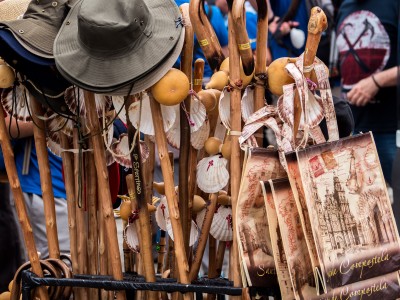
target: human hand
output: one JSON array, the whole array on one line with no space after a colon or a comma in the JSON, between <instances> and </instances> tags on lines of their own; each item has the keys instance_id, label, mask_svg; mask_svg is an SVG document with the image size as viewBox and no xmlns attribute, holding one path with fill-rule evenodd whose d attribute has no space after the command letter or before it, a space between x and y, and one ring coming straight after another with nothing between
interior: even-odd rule
<instances>
[{"instance_id":1,"label":"human hand","mask_svg":"<svg viewBox=\"0 0 400 300\"><path fill-rule=\"evenodd\" d=\"M299 26L299 22L295 21L287 21L281 23L279 29L281 35L284 36L290 33L291 28ZM273 35L278 29L279 22L280 18L279 17L275 16L273 20L269 25L269 30Z\"/></svg>"},{"instance_id":2,"label":"human hand","mask_svg":"<svg viewBox=\"0 0 400 300\"><path fill-rule=\"evenodd\" d=\"M368 77L361 80L356 84L353 87L346 95L349 102L351 104L355 106L364 106L373 100L376 94L378 93L379 89L376 85L371 77Z\"/></svg>"}]
</instances>

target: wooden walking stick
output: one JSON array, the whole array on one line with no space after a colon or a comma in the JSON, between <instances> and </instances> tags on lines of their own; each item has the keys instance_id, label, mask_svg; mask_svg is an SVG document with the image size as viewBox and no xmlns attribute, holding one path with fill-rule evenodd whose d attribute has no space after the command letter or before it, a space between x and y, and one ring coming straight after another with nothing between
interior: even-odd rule
<instances>
[{"instance_id":1,"label":"wooden walking stick","mask_svg":"<svg viewBox=\"0 0 400 300\"><path fill-rule=\"evenodd\" d=\"M109 253L108 257L111 261L113 278L116 280L123 280L122 268L119 250L116 225L112 205L108 177L108 172L106 164L105 151L105 147L103 143L103 140L100 134L100 126L98 117L96 111L96 106L94 96L94 94L85 91L85 103L88 114L88 126L92 134L92 139L94 155L98 184L98 193L101 204L99 208L103 210L103 216L105 224L107 243ZM125 290L116 292L117 299L126 299Z\"/></svg>"},{"instance_id":2,"label":"wooden walking stick","mask_svg":"<svg viewBox=\"0 0 400 300\"><path fill-rule=\"evenodd\" d=\"M89 274L96 275L98 274L98 234L97 227L98 229L97 214L97 181L94 162L93 153L91 152L86 152L86 161L85 159L86 167L86 181L86 195L88 215L88 239L87 244L88 266L88 270ZM99 289L90 288L89 291L89 299L98 299L99 295ZM91 143L89 143L89 148L91 148Z\"/></svg>"},{"instance_id":3,"label":"wooden walking stick","mask_svg":"<svg viewBox=\"0 0 400 300\"><path fill-rule=\"evenodd\" d=\"M191 225L191 211L189 203L192 203L193 199L189 197L189 162L191 143L190 139L191 135L190 127L186 113L190 112L192 96L189 94L184 101L184 107L180 106L180 144L179 167L179 207L182 223L182 227L184 242L186 256L189 257L189 245ZM185 38L183 48L181 55L181 70L188 78L190 83L192 80L193 45L194 34L189 15L189 4L185 3L180 6L185 28Z\"/></svg>"},{"instance_id":4,"label":"wooden walking stick","mask_svg":"<svg viewBox=\"0 0 400 300\"><path fill-rule=\"evenodd\" d=\"M30 221L26 210L24 197L21 188L15 163L15 159L12 147L9 139L5 122L5 118L3 109L0 109L0 144L2 149L6 171L13 196L18 217L21 227L23 235L25 246L32 269L35 274L40 277L43 277L43 272L40 264ZM49 299L47 291L45 287L39 287L36 289L41 300L47 300Z\"/></svg>"},{"instance_id":5,"label":"wooden walking stick","mask_svg":"<svg viewBox=\"0 0 400 300\"><path fill-rule=\"evenodd\" d=\"M78 269L74 271L80 274L87 274L87 231L86 215L85 211L84 180L85 169L83 164L84 160L84 155L82 151L79 139L80 139L77 127L75 128L73 134L73 143L74 149L80 149L74 156L74 169L75 191L75 197L78 201L77 200L78 205L75 206L76 225L78 229L79 234L77 234L77 247L78 265ZM79 288L77 292L77 297L82 300L88 298L88 288Z\"/></svg>"},{"instance_id":6,"label":"wooden walking stick","mask_svg":"<svg viewBox=\"0 0 400 300\"><path fill-rule=\"evenodd\" d=\"M105 220L103 216L103 211L101 207L100 197L98 197L98 201L97 205L98 209L98 228L99 232L98 237L99 264L99 274L102 275L109 275L108 266L107 252L106 245ZM107 290L101 289L100 292L100 298L105 300L109 300L109 299L109 294ZM99 191L99 183L97 183L97 188Z\"/></svg>"},{"instance_id":7,"label":"wooden walking stick","mask_svg":"<svg viewBox=\"0 0 400 300\"><path fill-rule=\"evenodd\" d=\"M244 6L245 0L234 0L231 12L232 12L234 31L235 29L235 38L241 59L244 72L247 76L251 75L254 70L254 59L246 27L245 20L245 13Z\"/></svg>"},{"instance_id":8,"label":"wooden walking stick","mask_svg":"<svg viewBox=\"0 0 400 300\"><path fill-rule=\"evenodd\" d=\"M258 111L260 109L265 106L265 93L266 79L267 48L268 32L268 6L266 0L257 0L257 18L258 16L257 23L256 50L255 73L256 83L254 93L254 111ZM263 145L263 129L259 129L256 134L257 143L261 146Z\"/></svg>"},{"instance_id":9,"label":"wooden walking stick","mask_svg":"<svg viewBox=\"0 0 400 300\"><path fill-rule=\"evenodd\" d=\"M53 192L47 146L44 128L45 128L45 122L37 117L39 116L43 116L43 110L40 103L34 99L31 99L32 115L33 120L36 126L33 126L34 138L39 168L40 180L44 205L44 210L46 226L46 233L48 242L49 258L60 259L60 254L58 238L56 217L54 196Z\"/></svg>"},{"instance_id":10,"label":"wooden walking stick","mask_svg":"<svg viewBox=\"0 0 400 300\"><path fill-rule=\"evenodd\" d=\"M188 276L188 264L186 255L181 224L177 198L175 191L174 180L171 166L168 157L167 142L163 126L163 117L162 117L160 104L154 100L153 96L150 93L150 104L154 125L156 144L157 144L161 166L165 187L165 192L168 204L168 209L174 237L175 254L178 270L180 282L184 284L189 284L190 282ZM188 294L184 294L184 299L190 299Z\"/></svg>"},{"instance_id":11,"label":"wooden walking stick","mask_svg":"<svg viewBox=\"0 0 400 300\"><path fill-rule=\"evenodd\" d=\"M125 107L128 130L128 135L129 145L133 145L133 151L131 152L132 170L132 178L130 175L131 180L127 181L129 194L131 198L134 196L137 202L137 207L139 219L140 231L139 239L140 243L140 254L143 260L146 282L156 282L154 264L152 253L152 233L150 225L150 218L147 203L147 199L152 195L145 195L146 191L143 180L144 176L142 158L140 150L140 143L139 133L132 124L129 118L129 107L134 102L134 98L130 96L125 98ZM157 292L149 291L147 293L147 298L157 300ZM137 135L135 140L135 134Z\"/></svg>"},{"instance_id":12,"label":"wooden walking stick","mask_svg":"<svg viewBox=\"0 0 400 300\"><path fill-rule=\"evenodd\" d=\"M225 58L223 52L218 39L204 11L203 6L203 0L191 0L189 10L191 22L198 41L201 48L210 66L213 71L217 71L222 62Z\"/></svg>"},{"instance_id":13,"label":"wooden walking stick","mask_svg":"<svg viewBox=\"0 0 400 300\"><path fill-rule=\"evenodd\" d=\"M316 6L311 9L310 18L308 24L308 34L304 53L303 62L303 73L306 79L309 79L313 70L313 65L316 54L318 47L322 34L328 27L327 18L325 14L321 8ZM295 138L297 134L300 123L302 112L302 110L299 97L296 92L294 99L294 116L293 137Z\"/></svg>"},{"instance_id":14,"label":"wooden walking stick","mask_svg":"<svg viewBox=\"0 0 400 300\"><path fill-rule=\"evenodd\" d=\"M239 262L239 256L236 226L236 217L237 203L241 177L241 154L238 139L241 132L241 91L237 88L233 88L230 98L231 122L231 148L230 171L232 212L233 234L233 238L231 250L231 264L230 273L234 282L234 286L238 287L242 286ZM230 81L231 85L235 87L237 82L240 80L240 74L239 63L240 63L238 50L235 39L236 34L235 33L233 23L232 11L233 0L228 0L228 6L230 9L228 16L229 41L230 65L229 63ZM238 299L238 297L230 297L233 299Z\"/></svg>"}]
</instances>

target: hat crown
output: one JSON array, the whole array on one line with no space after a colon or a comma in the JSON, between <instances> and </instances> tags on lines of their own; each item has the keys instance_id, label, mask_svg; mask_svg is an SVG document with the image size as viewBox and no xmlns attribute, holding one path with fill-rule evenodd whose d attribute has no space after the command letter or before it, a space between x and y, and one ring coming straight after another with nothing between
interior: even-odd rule
<instances>
[{"instance_id":1,"label":"hat crown","mask_svg":"<svg viewBox=\"0 0 400 300\"><path fill-rule=\"evenodd\" d=\"M84 0L78 14L78 34L79 42L95 56L96 54L103 55L108 52L113 56L127 52L123 50L132 50L135 46L140 44L139 42L143 37L149 37L151 34L151 15L147 6L143 0L105 0L101 1L95 0Z\"/></svg>"},{"instance_id":2,"label":"hat crown","mask_svg":"<svg viewBox=\"0 0 400 300\"><path fill-rule=\"evenodd\" d=\"M27 10L24 14L23 19L35 19L48 24L57 28L60 27L68 12L68 0L32 0L28 6Z\"/></svg>"}]
</instances>

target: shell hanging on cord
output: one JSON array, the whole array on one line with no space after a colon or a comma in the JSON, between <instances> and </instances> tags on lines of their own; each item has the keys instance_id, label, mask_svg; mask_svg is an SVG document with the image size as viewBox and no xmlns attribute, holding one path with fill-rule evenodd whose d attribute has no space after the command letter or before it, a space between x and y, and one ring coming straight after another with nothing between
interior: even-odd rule
<instances>
[{"instance_id":1,"label":"shell hanging on cord","mask_svg":"<svg viewBox=\"0 0 400 300\"><path fill-rule=\"evenodd\" d=\"M218 204L216 211L214 214L212 223L210 229L210 234L216 239L220 241L232 241L233 237L232 216L232 208Z\"/></svg>"},{"instance_id":2,"label":"shell hanging on cord","mask_svg":"<svg viewBox=\"0 0 400 300\"><path fill-rule=\"evenodd\" d=\"M159 226L161 230L166 231L167 231L166 222L166 218L169 218L169 213L167 205L167 201L166 196L162 196L157 207L155 215L157 225Z\"/></svg>"},{"instance_id":3,"label":"shell hanging on cord","mask_svg":"<svg viewBox=\"0 0 400 300\"><path fill-rule=\"evenodd\" d=\"M250 86L247 86L244 93L241 102L241 104L242 118L245 123L249 117L254 113L254 88Z\"/></svg>"},{"instance_id":4,"label":"shell hanging on cord","mask_svg":"<svg viewBox=\"0 0 400 300\"><path fill-rule=\"evenodd\" d=\"M112 96L112 102L114 107L115 113L119 113L118 116L119 119L125 124L127 124L126 116L126 112L124 104L124 97L122 96Z\"/></svg>"},{"instance_id":5,"label":"shell hanging on cord","mask_svg":"<svg viewBox=\"0 0 400 300\"><path fill-rule=\"evenodd\" d=\"M72 119L68 119L56 113L49 109L47 109L42 119L45 121L47 131L52 132L61 131L67 135L67 136L72 137L73 135L73 131L75 127L75 123ZM89 129L85 126L80 126L83 135L87 134Z\"/></svg>"},{"instance_id":6,"label":"shell hanging on cord","mask_svg":"<svg viewBox=\"0 0 400 300\"><path fill-rule=\"evenodd\" d=\"M220 155L216 155L204 158L198 163L197 168L197 185L203 192L208 193L216 193L227 185L229 181L229 173L227 169L227 160Z\"/></svg>"},{"instance_id":7,"label":"shell hanging on cord","mask_svg":"<svg viewBox=\"0 0 400 300\"><path fill-rule=\"evenodd\" d=\"M175 105L176 112L176 116L175 121L173 125L166 133L166 138L169 145L176 149L179 149L180 147L180 109L179 105Z\"/></svg>"},{"instance_id":8,"label":"shell hanging on cord","mask_svg":"<svg viewBox=\"0 0 400 300\"><path fill-rule=\"evenodd\" d=\"M48 150L49 148L50 152L59 157L61 157L61 154L63 150L60 144L61 143L60 140L59 136L60 132L51 132L53 133L49 133L46 139ZM69 140L72 140L70 139L72 138L68 137Z\"/></svg>"},{"instance_id":9,"label":"shell hanging on cord","mask_svg":"<svg viewBox=\"0 0 400 300\"><path fill-rule=\"evenodd\" d=\"M199 150L203 148L206 140L208 139L210 132L210 123L208 119L206 119L200 129L195 132L194 131L191 135L191 143L193 147L197 150Z\"/></svg>"},{"instance_id":10,"label":"shell hanging on cord","mask_svg":"<svg viewBox=\"0 0 400 300\"><path fill-rule=\"evenodd\" d=\"M130 154L131 147L129 143L128 135L124 133L120 135L120 139L112 144L111 147L113 153L110 153L114 156L115 161L124 167L128 168L132 168L132 166ZM142 160L142 162L145 162L149 156L150 152L149 148L148 147L144 141L140 141L140 148Z\"/></svg>"},{"instance_id":11,"label":"shell hanging on cord","mask_svg":"<svg viewBox=\"0 0 400 300\"><path fill-rule=\"evenodd\" d=\"M30 104L30 100L31 96L28 90L21 84L18 84L15 89L15 104L13 98L13 87L3 89L1 95L1 102L4 109L8 115L12 115L18 120L24 122L28 122L32 121L31 114L32 112Z\"/></svg>"},{"instance_id":12,"label":"shell hanging on cord","mask_svg":"<svg viewBox=\"0 0 400 300\"><path fill-rule=\"evenodd\" d=\"M87 116L85 103L84 98L84 90L75 86L70 86L64 93L64 98L67 105L70 111L75 115L83 116ZM98 116L103 116L103 108L106 113L111 109L112 101L111 97L103 95L98 94L94 94L95 99L96 109ZM78 107L78 98L79 100L79 110Z\"/></svg>"},{"instance_id":13,"label":"shell hanging on cord","mask_svg":"<svg viewBox=\"0 0 400 300\"><path fill-rule=\"evenodd\" d=\"M145 134L150 135L155 135L154 130L153 120L151 112L149 96L145 93L143 93L142 100L132 103L129 108L129 117L131 122L136 129L138 129L140 120L140 131ZM169 106L161 105L161 112L163 117L164 131L167 132L173 125L175 121L176 117L176 108L173 106ZM141 118L140 117L140 108L142 109Z\"/></svg>"},{"instance_id":14,"label":"shell hanging on cord","mask_svg":"<svg viewBox=\"0 0 400 300\"><path fill-rule=\"evenodd\" d=\"M195 222L193 221L191 221L191 226L189 242L189 246L193 246L197 240L199 235L199 229ZM169 215L168 218L166 220L166 227L168 234L173 241L174 239L173 233L172 226Z\"/></svg>"},{"instance_id":15,"label":"shell hanging on cord","mask_svg":"<svg viewBox=\"0 0 400 300\"><path fill-rule=\"evenodd\" d=\"M225 127L229 130L231 129L230 116L230 95L231 93L227 91L226 87L221 94L219 101L219 114L221 121Z\"/></svg>"},{"instance_id":16,"label":"shell hanging on cord","mask_svg":"<svg viewBox=\"0 0 400 300\"><path fill-rule=\"evenodd\" d=\"M123 238L130 250L131 250L136 253L140 253L139 240L138 234L136 226L136 221L132 221L134 222L128 224L123 231Z\"/></svg>"},{"instance_id":17,"label":"shell hanging on cord","mask_svg":"<svg viewBox=\"0 0 400 300\"><path fill-rule=\"evenodd\" d=\"M218 203L216 210L214 214L210 229L210 234L216 239L222 241L231 241L233 238L232 215L232 207L224 206ZM196 217L196 223L201 230L207 210L208 209L204 209L198 213Z\"/></svg>"}]
</instances>

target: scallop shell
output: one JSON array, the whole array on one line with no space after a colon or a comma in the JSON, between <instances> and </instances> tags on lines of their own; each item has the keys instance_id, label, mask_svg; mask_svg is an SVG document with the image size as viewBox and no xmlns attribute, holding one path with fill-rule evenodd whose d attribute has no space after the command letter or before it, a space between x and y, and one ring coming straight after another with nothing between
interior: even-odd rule
<instances>
[{"instance_id":1,"label":"scallop shell","mask_svg":"<svg viewBox=\"0 0 400 300\"><path fill-rule=\"evenodd\" d=\"M232 208L218 204L216 210L214 214L210 229L210 234L216 239L222 241L231 241L233 238L232 215ZM205 216L207 210L204 209L198 213L196 217L196 223L201 230L204 220Z\"/></svg>"},{"instance_id":2,"label":"scallop shell","mask_svg":"<svg viewBox=\"0 0 400 300\"><path fill-rule=\"evenodd\" d=\"M166 137L168 144L172 146L173 148L178 149L180 148L180 116L179 105L175 105L177 106L174 106L176 110L176 117L175 121L173 125L166 133Z\"/></svg>"},{"instance_id":3,"label":"scallop shell","mask_svg":"<svg viewBox=\"0 0 400 300\"><path fill-rule=\"evenodd\" d=\"M150 104L150 100L148 95L144 93L141 101L138 101L131 104L129 108L129 117L131 122L135 128L140 130L142 133L150 135L155 135L154 130L153 120L151 112ZM175 121L176 117L176 108L173 106L167 106L161 105L161 112L163 117L164 131L167 132L173 125ZM142 110L140 115L140 109Z\"/></svg>"},{"instance_id":4,"label":"scallop shell","mask_svg":"<svg viewBox=\"0 0 400 300\"><path fill-rule=\"evenodd\" d=\"M193 221L191 221L191 228L190 233L189 246L193 246L197 240L199 235L199 229L195 222ZM172 227L172 226L169 216L166 220L166 227L168 234L173 241L174 239Z\"/></svg>"},{"instance_id":5,"label":"scallop shell","mask_svg":"<svg viewBox=\"0 0 400 300\"><path fill-rule=\"evenodd\" d=\"M167 230L166 223L166 218L169 218L169 214L167 204L167 200L165 196L162 196L157 207L155 215L157 224L160 228L161 230L165 231Z\"/></svg>"},{"instance_id":6,"label":"scallop shell","mask_svg":"<svg viewBox=\"0 0 400 300\"><path fill-rule=\"evenodd\" d=\"M197 150L199 150L203 148L206 140L208 139L210 132L210 123L208 119L207 119L200 128L200 129L195 132L194 131L191 135L191 143L193 147Z\"/></svg>"},{"instance_id":7,"label":"scallop shell","mask_svg":"<svg viewBox=\"0 0 400 300\"><path fill-rule=\"evenodd\" d=\"M198 99L194 98L193 97L191 101L190 114L189 119L190 129L192 133L198 131L202 126L206 118L206 110L204 105Z\"/></svg>"},{"instance_id":8,"label":"scallop shell","mask_svg":"<svg viewBox=\"0 0 400 300\"><path fill-rule=\"evenodd\" d=\"M16 119L21 121L26 122L32 121L31 115L30 98L30 93L23 85L19 84L15 89L15 102L13 99L14 90L13 87L4 89L1 94L1 102L4 109L8 115L13 115Z\"/></svg>"},{"instance_id":9,"label":"scallop shell","mask_svg":"<svg viewBox=\"0 0 400 300\"><path fill-rule=\"evenodd\" d=\"M72 137L74 128L75 128L75 123L72 119L68 119L56 113L49 109L48 109L42 119L45 120L47 130L51 132L54 132L61 131L67 135L68 136ZM80 128L81 130L83 135L87 134L88 130L86 126L81 126Z\"/></svg>"},{"instance_id":10,"label":"scallop shell","mask_svg":"<svg viewBox=\"0 0 400 300\"><path fill-rule=\"evenodd\" d=\"M321 98L315 95L308 91L308 99L306 107L308 114L309 120L308 125L312 128L318 125L322 120L324 116L323 106ZM277 105L278 115L284 122L288 124L292 127L294 122L294 108L293 101L292 97L285 97L285 94L278 98ZM304 113L300 120L299 129L302 130L304 129ZM293 84L284 86L284 91L289 90L293 87Z\"/></svg>"},{"instance_id":11,"label":"scallop shell","mask_svg":"<svg viewBox=\"0 0 400 300\"><path fill-rule=\"evenodd\" d=\"M136 222L134 220L134 222L127 225L123 231L123 238L127 245L133 252L138 253L140 252L139 241L138 233L137 230L136 226Z\"/></svg>"},{"instance_id":12,"label":"scallop shell","mask_svg":"<svg viewBox=\"0 0 400 300\"><path fill-rule=\"evenodd\" d=\"M86 112L86 108L84 98L84 90L77 87L71 86L65 91L64 96L65 101L68 107L73 114L81 116L87 116ZM110 109L113 102L110 96L107 96L98 94L94 94L97 114L101 116L105 110L107 113ZM79 109L77 108L79 103Z\"/></svg>"},{"instance_id":13,"label":"scallop shell","mask_svg":"<svg viewBox=\"0 0 400 300\"><path fill-rule=\"evenodd\" d=\"M118 114L118 118L125 124L127 124L126 116L126 112L124 104L124 97L122 96L112 96L112 101L116 114Z\"/></svg>"},{"instance_id":14,"label":"scallop shell","mask_svg":"<svg viewBox=\"0 0 400 300\"><path fill-rule=\"evenodd\" d=\"M249 86L246 88L241 101L241 104L242 118L245 123L249 117L254 113L254 88Z\"/></svg>"},{"instance_id":15,"label":"scallop shell","mask_svg":"<svg viewBox=\"0 0 400 300\"><path fill-rule=\"evenodd\" d=\"M47 146L50 151L50 152L59 157L61 157L61 154L63 150L60 144L59 132L53 132L55 133L50 133L46 139L47 143Z\"/></svg>"},{"instance_id":16,"label":"scallop shell","mask_svg":"<svg viewBox=\"0 0 400 300\"><path fill-rule=\"evenodd\" d=\"M225 88L221 94L219 101L219 114L221 121L225 127L229 130L231 129L230 118L230 92L228 92L226 88Z\"/></svg>"},{"instance_id":17,"label":"scallop shell","mask_svg":"<svg viewBox=\"0 0 400 300\"><path fill-rule=\"evenodd\" d=\"M224 188L228 184L229 180L229 173L226 166L228 161L220 155L215 155L208 157L204 158L198 163L197 168L197 183L199 188L206 193L215 193Z\"/></svg>"},{"instance_id":18,"label":"scallop shell","mask_svg":"<svg viewBox=\"0 0 400 300\"><path fill-rule=\"evenodd\" d=\"M130 156L130 152L131 148L129 144L128 135L126 134L121 134L119 140L115 142L111 145L112 152L111 153L117 163L118 163L124 167L128 168L132 168L132 165ZM140 142L140 149L142 158L142 162L145 162L149 156L150 152L145 142L141 141Z\"/></svg>"},{"instance_id":19,"label":"scallop shell","mask_svg":"<svg viewBox=\"0 0 400 300\"><path fill-rule=\"evenodd\" d=\"M217 208L215 213L213 219L210 229L210 234L216 239L220 241L231 241L233 238L232 215L232 209L233 208L221 205L217 205Z\"/></svg>"}]
</instances>

